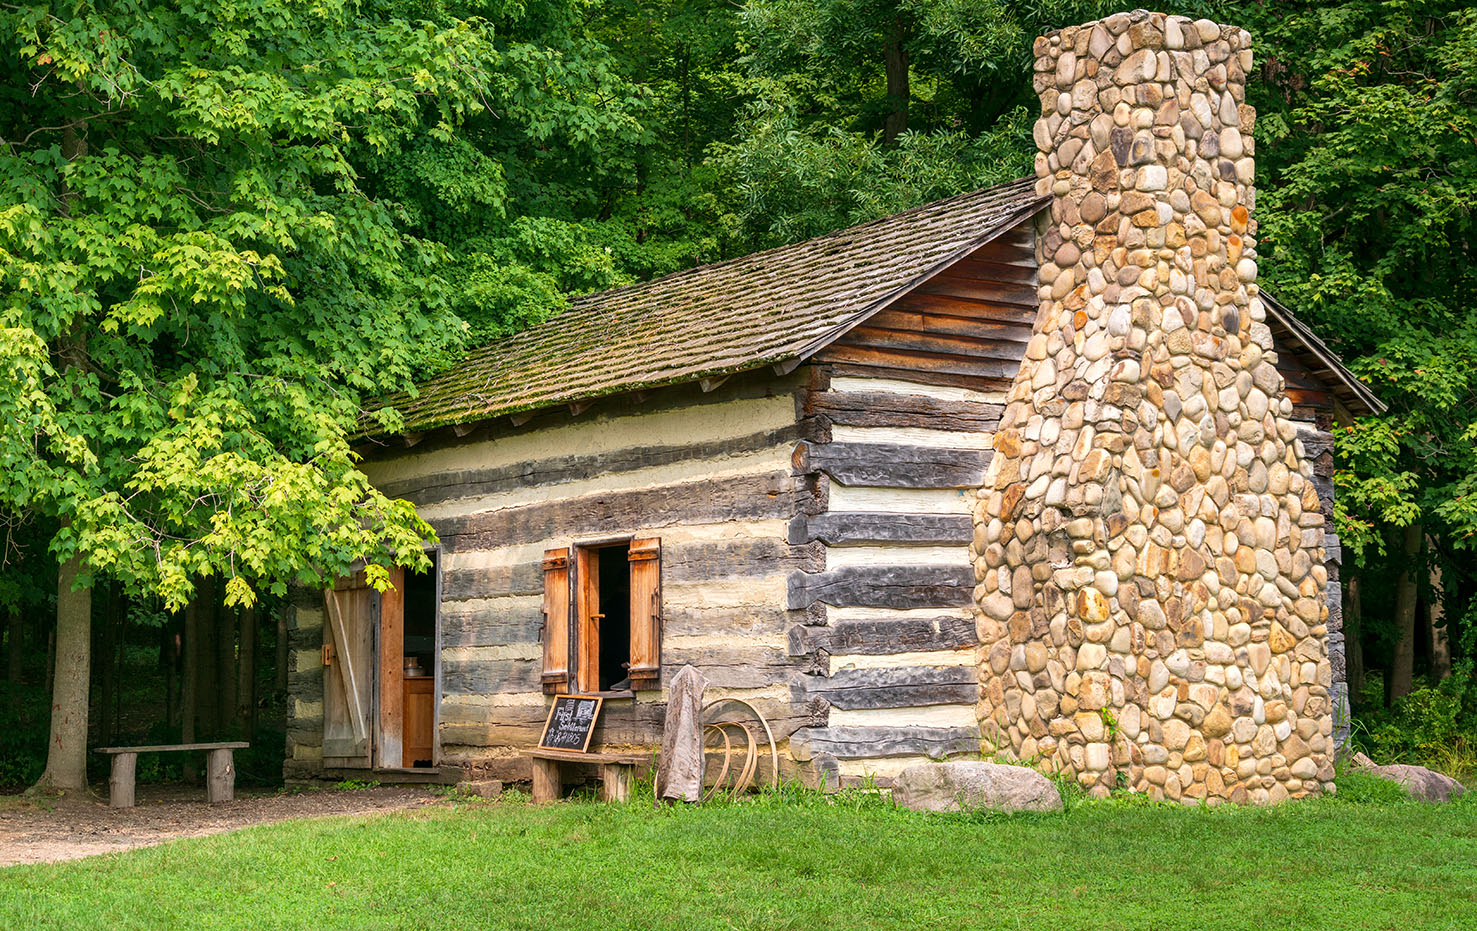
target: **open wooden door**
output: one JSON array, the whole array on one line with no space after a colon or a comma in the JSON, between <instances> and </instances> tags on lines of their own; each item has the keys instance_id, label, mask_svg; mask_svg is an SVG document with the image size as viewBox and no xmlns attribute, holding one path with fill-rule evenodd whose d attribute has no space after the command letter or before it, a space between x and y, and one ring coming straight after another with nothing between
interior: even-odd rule
<instances>
[{"instance_id":1,"label":"open wooden door","mask_svg":"<svg viewBox=\"0 0 1477 931\"><path fill-rule=\"evenodd\" d=\"M323 693L324 765L331 768L367 768L371 766L374 679L373 646L379 603L378 594L365 582L364 573L338 580L332 589L325 590L325 621L323 628L324 689Z\"/></svg>"},{"instance_id":2,"label":"open wooden door","mask_svg":"<svg viewBox=\"0 0 1477 931\"><path fill-rule=\"evenodd\" d=\"M379 766L389 768L404 767L403 736L405 724L404 680L403 669L404 651L405 569L393 566L389 571L390 588L380 594L378 617L378 730L376 736L376 758Z\"/></svg>"}]
</instances>

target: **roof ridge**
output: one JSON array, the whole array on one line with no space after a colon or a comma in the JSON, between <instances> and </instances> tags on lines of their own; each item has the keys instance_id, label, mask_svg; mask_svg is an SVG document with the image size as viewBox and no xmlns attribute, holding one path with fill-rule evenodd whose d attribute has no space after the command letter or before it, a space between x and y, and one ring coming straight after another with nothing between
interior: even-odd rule
<instances>
[{"instance_id":1,"label":"roof ridge","mask_svg":"<svg viewBox=\"0 0 1477 931\"><path fill-rule=\"evenodd\" d=\"M808 246L884 223L891 223L907 216L986 193L1010 194L1009 188L1030 183L1034 188L1034 178L1022 178L1013 181L965 192L922 204L803 240L674 271L658 277L585 294L571 300L571 310L575 303L596 297L611 296L696 273L710 271L747 260Z\"/></svg>"},{"instance_id":2,"label":"roof ridge","mask_svg":"<svg viewBox=\"0 0 1477 931\"><path fill-rule=\"evenodd\" d=\"M406 431L417 431L609 394L735 372L812 353L964 254L1013 227L1043 205L1031 178L954 195L809 239L578 297L564 311L522 331L495 339L471 350L458 364L422 383L414 398L403 392L382 402L400 408ZM362 426L372 434L372 418L366 413Z\"/></svg>"}]
</instances>

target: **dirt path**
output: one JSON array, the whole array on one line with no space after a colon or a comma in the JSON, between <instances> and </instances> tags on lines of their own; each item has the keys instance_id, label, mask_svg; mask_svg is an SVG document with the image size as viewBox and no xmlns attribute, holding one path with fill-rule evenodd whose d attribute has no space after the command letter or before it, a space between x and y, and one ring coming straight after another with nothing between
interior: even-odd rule
<instances>
[{"instance_id":1,"label":"dirt path","mask_svg":"<svg viewBox=\"0 0 1477 931\"><path fill-rule=\"evenodd\" d=\"M154 845L181 838L207 835L294 818L385 812L438 803L442 798L428 789L388 787L343 791L332 789L311 790L288 795L240 796L230 803L213 806L203 803L204 788L171 787L139 787L137 807L117 810L108 807L105 799L85 798L35 802L12 796L0 796L0 866L61 861Z\"/></svg>"}]
</instances>

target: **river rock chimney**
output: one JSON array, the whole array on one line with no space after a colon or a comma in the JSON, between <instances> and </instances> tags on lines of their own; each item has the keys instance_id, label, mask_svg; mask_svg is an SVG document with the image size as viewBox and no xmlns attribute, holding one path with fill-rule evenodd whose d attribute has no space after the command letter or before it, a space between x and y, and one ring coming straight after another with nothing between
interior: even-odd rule
<instances>
[{"instance_id":1,"label":"river rock chimney","mask_svg":"<svg viewBox=\"0 0 1477 931\"><path fill-rule=\"evenodd\" d=\"M1039 314L994 443L996 451L976 507L974 544L982 690L978 711L983 737L999 750L1067 772L1099 795L1119 785L1160 797L1264 803L1324 791L1334 778L1322 513L1298 444L1256 282L1253 108L1245 103L1245 77L1252 64L1251 36L1241 28L1138 10L1040 37L1035 44L1035 84L1044 108L1034 130L1038 191L1051 197L1049 218L1038 231Z\"/></svg>"}]
</instances>

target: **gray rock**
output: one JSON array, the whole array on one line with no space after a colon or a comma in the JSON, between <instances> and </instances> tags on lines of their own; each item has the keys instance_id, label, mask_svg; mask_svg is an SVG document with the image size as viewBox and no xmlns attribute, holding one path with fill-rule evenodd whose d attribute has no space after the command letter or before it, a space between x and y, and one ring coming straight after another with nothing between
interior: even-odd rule
<instances>
[{"instance_id":1,"label":"gray rock","mask_svg":"<svg viewBox=\"0 0 1477 931\"><path fill-rule=\"evenodd\" d=\"M1059 792L1051 781L1035 770L1020 766L971 761L922 764L906 767L894 781L892 797L900 807L922 811L992 810L1009 812L1024 811L1060 811L1063 807Z\"/></svg>"},{"instance_id":2,"label":"gray rock","mask_svg":"<svg viewBox=\"0 0 1477 931\"><path fill-rule=\"evenodd\" d=\"M1426 802L1443 803L1465 794L1466 788L1454 779L1421 766L1405 764L1376 765L1364 754L1358 753L1353 756L1353 765L1374 775L1399 783L1417 800Z\"/></svg>"},{"instance_id":3,"label":"gray rock","mask_svg":"<svg viewBox=\"0 0 1477 931\"><path fill-rule=\"evenodd\" d=\"M462 795L491 799L496 798L502 794L503 788L503 781L494 779L481 779L479 780L469 780L458 783L457 788Z\"/></svg>"}]
</instances>

